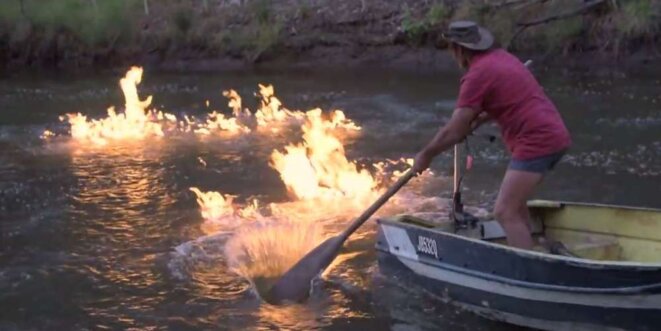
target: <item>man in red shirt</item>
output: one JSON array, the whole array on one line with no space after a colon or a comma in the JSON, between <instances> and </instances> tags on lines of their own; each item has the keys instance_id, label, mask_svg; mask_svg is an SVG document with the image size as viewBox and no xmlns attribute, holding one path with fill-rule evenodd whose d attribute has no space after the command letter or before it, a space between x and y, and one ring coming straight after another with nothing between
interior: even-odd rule
<instances>
[{"instance_id":1,"label":"man in red shirt","mask_svg":"<svg viewBox=\"0 0 661 331\"><path fill-rule=\"evenodd\" d=\"M494 46L494 38L489 31L470 21L451 22L447 37L453 55L460 67L466 71L460 82L460 91L456 107L450 120L443 126L425 148L416 155L413 171L421 172L428 168L433 158L461 141L475 128L486 121L493 120L499 125L503 138L512 158L500 188L494 209L494 214L506 233L508 244L515 247L530 249L534 246L530 232L527 202L547 171L551 170L571 144L571 138L559 113L529 70L514 56L502 49Z\"/></svg>"}]
</instances>

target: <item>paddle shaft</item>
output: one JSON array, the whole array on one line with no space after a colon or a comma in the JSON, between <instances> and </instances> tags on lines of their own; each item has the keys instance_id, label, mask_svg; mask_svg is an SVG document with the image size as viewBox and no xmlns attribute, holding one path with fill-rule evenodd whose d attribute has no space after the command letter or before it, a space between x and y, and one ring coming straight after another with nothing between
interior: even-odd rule
<instances>
[{"instance_id":1,"label":"paddle shaft","mask_svg":"<svg viewBox=\"0 0 661 331\"><path fill-rule=\"evenodd\" d=\"M347 229L340 234L344 241L349 236L354 232L366 221L384 204L395 194L409 181L416 176L415 172L413 170L409 170L401 177L382 195L366 210L357 218L353 221Z\"/></svg>"}]
</instances>

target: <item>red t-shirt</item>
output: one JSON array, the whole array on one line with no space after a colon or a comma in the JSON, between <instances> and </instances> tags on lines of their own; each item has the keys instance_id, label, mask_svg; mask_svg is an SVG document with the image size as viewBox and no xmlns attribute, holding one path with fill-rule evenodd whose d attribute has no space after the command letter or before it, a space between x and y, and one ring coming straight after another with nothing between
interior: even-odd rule
<instances>
[{"instance_id":1,"label":"red t-shirt","mask_svg":"<svg viewBox=\"0 0 661 331\"><path fill-rule=\"evenodd\" d=\"M468 107L488 113L499 125L506 145L514 159L525 160L555 153L568 148L571 144L570 135L559 113L554 105L549 99L530 71L523 65L519 59L502 49L496 49L486 53L480 54L473 58L466 74L461 78L460 90L457 104L457 108Z\"/></svg>"}]
</instances>

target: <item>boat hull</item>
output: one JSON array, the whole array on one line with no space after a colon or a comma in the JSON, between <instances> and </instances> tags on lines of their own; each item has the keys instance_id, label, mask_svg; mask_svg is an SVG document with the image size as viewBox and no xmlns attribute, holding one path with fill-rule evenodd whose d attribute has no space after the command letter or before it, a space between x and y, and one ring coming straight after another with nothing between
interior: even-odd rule
<instances>
[{"instance_id":1,"label":"boat hull","mask_svg":"<svg viewBox=\"0 0 661 331\"><path fill-rule=\"evenodd\" d=\"M414 282L443 297L486 317L515 324L550 330L568 329L601 330L656 330L661 323L661 273L657 266L651 266L617 263L590 263L583 260L529 252L444 233L434 229L390 220L379 220L379 229L376 246L379 251L380 267L385 274L397 273L411 277Z\"/></svg>"}]
</instances>

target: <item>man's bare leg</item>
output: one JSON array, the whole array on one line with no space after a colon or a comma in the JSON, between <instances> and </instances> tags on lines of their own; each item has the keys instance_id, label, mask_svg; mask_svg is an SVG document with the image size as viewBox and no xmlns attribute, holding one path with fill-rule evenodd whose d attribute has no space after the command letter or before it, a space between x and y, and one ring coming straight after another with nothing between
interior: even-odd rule
<instances>
[{"instance_id":1,"label":"man's bare leg","mask_svg":"<svg viewBox=\"0 0 661 331\"><path fill-rule=\"evenodd\" d=\"M532 249L534 244L530 231L528 210L526 205L527 201L532 195L534 190L543 178L543 174L539 173L508 169L505 175L496 201L494 210L494 214L506 233L507 241L510 246L526 249Z\"/></svg>"}]
</instances>

